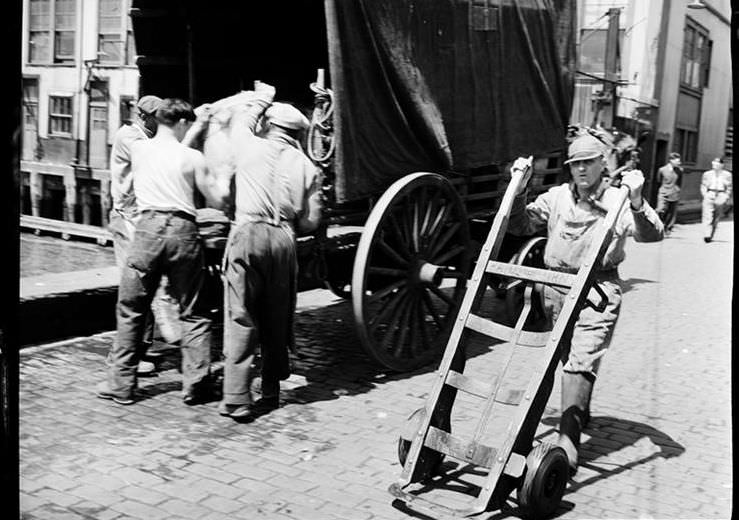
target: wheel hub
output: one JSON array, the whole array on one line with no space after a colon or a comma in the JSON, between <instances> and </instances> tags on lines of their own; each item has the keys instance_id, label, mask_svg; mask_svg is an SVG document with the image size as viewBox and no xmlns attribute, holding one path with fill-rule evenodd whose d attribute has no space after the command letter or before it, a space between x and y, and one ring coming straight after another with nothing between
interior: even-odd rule
<instances>
[{"instance_id":1,"label":"wheel hub","mask_svg":"<svg viewBox=\"0 0 739 520\"><path fill-rule=\"evenodd\" d=\"M432 284L438 287L442 283L444 269L443 266L436 265L420 260L418 268L416 270L418 283Z\"/></svg>"}]
</instances>

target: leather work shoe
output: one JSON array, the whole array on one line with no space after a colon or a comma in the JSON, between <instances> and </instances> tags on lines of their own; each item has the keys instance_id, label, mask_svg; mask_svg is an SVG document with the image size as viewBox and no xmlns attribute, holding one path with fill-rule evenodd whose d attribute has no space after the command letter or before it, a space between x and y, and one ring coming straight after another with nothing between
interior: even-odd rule
<instances>
[{"instance_id":1,"label":"leather work shoe","mask_svg":"<svg viewBox=\"0 0 739 520\"><path fill-rule=\"evenodd\" d=\"M271 396L269 397L263 397L259 399L254 403L252 407L253 411L257 414L264 414L279 408L279 396Z\"/></svg>"},{"instance_id":2,"label":"leather work shoe","mask_svg":"<svg viewBox=\"0 0 739 520\"><path fill-rule=\"evenodd\" d=\"M191 406L208 402L214 400L216 395L214 389L209 386L197 386L192 388L191 388L183 393L183 400L184 404Z\"/></svg>"},{"instance_id":3,"label":"leather work shoe","mask_svg":"<svg viewBox=\"0 0 739 520\"><path fill-rule=\"evenodd\" d=\"M110 390L107 382L103 381L96 386L96 393L97 397L104 399L112 400L117 403L123 405L131 405L136 401L130 396L122 396L113 392Z\"/></svg>"},{"instance_id":4,"label":"leather work shoe","mask_svg":"<svg viewBox=\"0 0 739 520\"><path fill-rule=\"evenodd\" d=\"M218 407L218 411L221 416L231 417L237 419L246 418L252 414L252 405L246 404L228 404L222 400Z\"/></svg>"},{"instance_id":5,"label":"leather work shoe","mask_svg":"<svg viewBox=\"0 0 739 520\"><path fill-rule=\"evenodd\" d=\"M138 376L142 376L153 375L156 371L156 367L154 363L147 361L141 360L143 361L139 361L136 372Z\"/></svg>"}]
</instances>

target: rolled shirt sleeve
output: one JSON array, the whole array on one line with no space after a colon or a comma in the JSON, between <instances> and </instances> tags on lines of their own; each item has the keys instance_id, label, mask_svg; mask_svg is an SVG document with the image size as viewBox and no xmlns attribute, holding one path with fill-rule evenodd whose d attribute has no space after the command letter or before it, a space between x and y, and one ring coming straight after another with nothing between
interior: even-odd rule
<instances>
[{"instance_id":1,"label":"rolled shirt sleeve","mask_svg":"<svg viewBox=\"0 0 739 520\"><path fill-rule=\"evenodd\" d=\"M632 235L637 242L654 242L662 240L664 236L664 226L657 213L645 200L641 208L637 211L629 208L624 210L619 223L621 230L619 234L628 235Z\"/></svg>"},{"instance_id":2,"label":"rolled shirt sleeve","mask_svg":"<svg viewBox=\"0 0 739 520\"><path fill-rule=\"evenodd\" d=\"M520 236L525 236L532 235L546 228L551 212L552 191L548 191L538 196L535 200L526 205L527 191L515 197L509 217L508 228L508 232L513 235Z\"/></svg>"}]
</instances>

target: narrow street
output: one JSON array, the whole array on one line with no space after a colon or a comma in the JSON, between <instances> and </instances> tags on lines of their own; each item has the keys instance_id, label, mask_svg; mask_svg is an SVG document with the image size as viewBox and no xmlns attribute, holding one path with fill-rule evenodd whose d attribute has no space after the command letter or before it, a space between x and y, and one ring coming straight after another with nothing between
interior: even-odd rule
<instances>
[{"instance_id":1,"label":"narrow street","mask_svg":"<svg viewBox=\"0 0 739 520\"><path fill-rule=\"evenodd\" d=\"M104 377L105 356L112 343L112 332L21 350L20 405L21 510L23 519L157 520L162 519L387 520L413 518L396 503L386 489L401 474L396 449L399 433L409 413L422 406L434 380L433 366L410 374L388 374L368 359L356 340L350 304L321 289L300 293L296 331L301 357L295 360L295 372L283 386L283 407L244 425L218 415L215 402L192 407L181 404L177 351L165 352L158 376L140 379L141 400L130 407L95 398L94 385ZM610 351L604 358L592 403L593 417L583 439L580 470L571 481L556 517L563 519L729 519L732 512L731 387L731 310L733 279L733 221L721 222L714 243L704 244L700 224L678 224L672 236L658 244L627 243L627 259L621 267L624 289L623 309ZM540 441L554 438L559 408L559 388L556 384L537 436ZM476 344L470 350L473 367L488 367L496 355L495 345ZM514 492L504 510L485 513L484 520L520 517ZM454 478L436 478L434 483L453 491ZM464 468L449 460L441 467L450 475Z\"/></svg>"}]
</instances>

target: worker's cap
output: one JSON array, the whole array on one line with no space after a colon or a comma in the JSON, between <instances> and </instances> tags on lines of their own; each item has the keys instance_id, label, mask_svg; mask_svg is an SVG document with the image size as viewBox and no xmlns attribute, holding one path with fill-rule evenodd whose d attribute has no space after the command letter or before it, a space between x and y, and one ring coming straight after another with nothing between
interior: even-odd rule
<instances>
[{"instance_id":1,"label":"worker's cap","mask_svg":"<svg viewBox=\"0 0 739 520\"><path fill-rule=\"evenodd\" d=\"M309 125L308 119L296 108L290 104L282 103L274 103L264 112L268 122L274 125L293 130L298 130L307 129Z\"/></svg>"},{"instance_id":2,"label":"worker's cap","mask_svg":"<svg viewBox=\"0 0 739 520\"><path fill-rule=\"evenodd\" d=\"M137 108L142 112L148 115L153 115L161 105L162 99L156 96L152 95L145 95L138 100L137 104Z\"/></svg>"},{"instance_id":3,"label":"worker's cap","mask_svg":"<svg viewBox=\"0 0 739 520\"><path fill-rule=\"evenodd\" d=\"M563 164L568 164L572 162L591 159L605 155L605 146L603 142L588 133L579 136L574 139L569 146L568 151L568 158Z\"/></svg>"}]
</instances>

